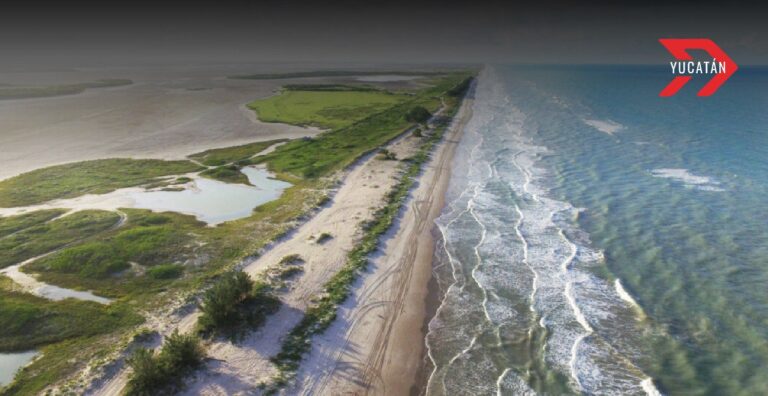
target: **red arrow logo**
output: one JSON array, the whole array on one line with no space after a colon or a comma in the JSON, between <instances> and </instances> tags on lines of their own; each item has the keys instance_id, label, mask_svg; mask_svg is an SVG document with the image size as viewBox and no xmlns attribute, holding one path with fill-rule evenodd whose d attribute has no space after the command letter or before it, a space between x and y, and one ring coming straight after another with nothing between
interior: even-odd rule
<instances>
[{"instance_id":1,"label":"red arrow logo","mask_svg":"<svg viewBox=\"0 0 768 396\"><path fill-rule=\"evenodd\" d=\"M685 51L688 50L703 50L713 57L713 63L718 62L724 66L720 71L716 72L710 81L698 92L697 96L710 96L727 80L737 71L738 65L718 46L711 39L660 39L661 44L677 59L681 61L693 61L693 57ZM693 78L687 74L686 76L677 76L661 91L660 96L665 97L671 96L675 94L687 83Z\"/></svg>"}]
</instances>

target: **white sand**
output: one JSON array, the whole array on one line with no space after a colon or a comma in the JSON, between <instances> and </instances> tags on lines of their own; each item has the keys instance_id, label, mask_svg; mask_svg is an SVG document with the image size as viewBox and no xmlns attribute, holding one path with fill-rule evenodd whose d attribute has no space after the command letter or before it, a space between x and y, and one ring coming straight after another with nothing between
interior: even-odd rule
<instances>
[{"instance_id":1,"label":"white sand","mask_svg":"<svg viewBox=\"0 0 768 396\"><path fill-rule=\"evenodd\" d=\"M472 101L466 100L454 123L423 173L396 227L387 235L384 251L375 258L367 274L357 283L354 295L343 306L337 319L328 331L315 339L310 357L302 362L296 386L288 390L286 394L351 394L406 395L419 380L418 376L424 362L424 327L428 286L432 271L432 261L435 242L432 235L435 219L443 208L445 191L450 177L450 167L454 151L463 131L463 121L468 119Z\"/></svg>"}]
</instances>

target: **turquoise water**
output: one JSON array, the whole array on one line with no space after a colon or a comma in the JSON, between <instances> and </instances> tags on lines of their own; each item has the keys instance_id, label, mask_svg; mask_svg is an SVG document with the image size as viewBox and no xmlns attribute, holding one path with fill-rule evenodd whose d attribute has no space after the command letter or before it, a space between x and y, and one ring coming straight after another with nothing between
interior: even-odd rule
<instances>
[{"instance_id":1,"label":"turquoise water","mask_svg":"<svg viewBox=\"0 0 768 396\"><path fill-rule=\"evenodd\" d=\"M457 154L446 209L437 223L445 239L436 273L444 296L426 339L434 369L429 381L429 394L629 394L742 395L768 394L768 115L768 70L743 69L714 96L698 99L692 86L671 98L658 98L658 92L670 78L663 68L617 67L498 67L486 70L477 88L473 116Z\"/></svg>"}]
</instances>

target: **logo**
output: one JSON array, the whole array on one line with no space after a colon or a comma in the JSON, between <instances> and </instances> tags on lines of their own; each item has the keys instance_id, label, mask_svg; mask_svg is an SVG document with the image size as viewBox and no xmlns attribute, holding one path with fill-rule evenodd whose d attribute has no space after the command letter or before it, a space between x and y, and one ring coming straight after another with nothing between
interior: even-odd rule
<instances>
[{"instance_id":1,"label":"logo","mask_svg":"<svg viewBox=\"0 0 768 396\"><path fill-rule=\"evenodd\" d=\"M674 95L697 74L713 75L710 81L698 92L697 96L709 96L715 93L723 83L733 75L738 68L737 64L718 46L710 39L668 39L659 39L660 43L678 60L670 62L670 64L674 78L660 93L661 98ZM703 50L713 57L711 61L694 61L692 56L685 50Z\"/></svg>"}]
</instances>

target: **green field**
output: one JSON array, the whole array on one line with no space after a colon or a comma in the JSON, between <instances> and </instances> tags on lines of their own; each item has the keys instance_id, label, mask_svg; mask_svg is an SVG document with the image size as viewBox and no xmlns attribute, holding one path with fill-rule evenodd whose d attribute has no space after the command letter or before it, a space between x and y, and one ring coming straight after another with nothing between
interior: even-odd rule
<instances>
[{"instance_id":1,"label":"green field","mask_svg":"<svg viewBox=\"0 0 768 396\"><path fill-rule=\"evenodd\" d=\"M80 162L44 168L25 173L0 182L0 207L12 207L39 204L53 199L72 198L86 194L104 194L120 188L131 187L159 181L161 177L198 171L201 167L189 161L168 161L148 159L144 160L128 159L106 159Z\"/></svg>"},{"instance_id":2,"label":"green field","mask_svg":"<svg viewBox=\"0 0 768 396\"><path fill-rule=\"evenodd\" d=\"M270 170L285 178L315 178L325 176L349 165L356 159L392 139L414 124L406 119L406 115L415 107L423 107L432 113L440 107L441 96L465 79L468 74L454 74L436 80L434 86L422 90L413 95L402 95L403 100L365 118L341 128L337 128L310 139L293 140L277 148L274 152L258 158L254 162L267 163ZM322 106L325 100L323 95L333 95L337 92L312 92L317 106ZM293 92L287 92L282 95L289 95Z\"/></svg>"},{"instance_id":3,"label":"green field","mask_svg":"<svg viewBox=\"0 0 768 396\"><path fill-rule=\"evenodd\" d=\"M407 99L407 96L382 92L354 91L345 90L341 91L301 91L287 90L277 96L255 101L247 106L256 111L260 120L267 122L277 122L305 126L314 126L328 129L341 128L388 108Z\"/></svg>"},{"instance_id":4,"label":"green field","mask_svg":"<svg viewBox=\"0 0 768 396\"><path fill-rule=\"evenodd\" d=\"M120 218L118 214L111 212L92 210L78 212L49 222L41 222L22 229L13 234L0 239L0 269L52 251L63 246L91 236L115 226ZM47 211L40 214L33 212L30 216L46 218ZM5 221L14 221L15 217L10 217Z\"/></svg>"}]
</instances>

